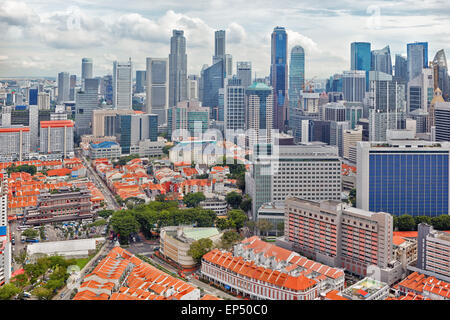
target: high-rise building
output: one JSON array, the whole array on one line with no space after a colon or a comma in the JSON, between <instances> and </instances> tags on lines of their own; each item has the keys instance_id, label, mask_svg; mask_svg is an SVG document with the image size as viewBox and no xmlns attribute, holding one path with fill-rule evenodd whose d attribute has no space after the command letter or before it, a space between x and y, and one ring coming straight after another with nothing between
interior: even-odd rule
<instances>
[{"instance_id":1,"label":"high-rise building","mask_svg":"<svg viewBox=\"0 0 450 320\"><path fill-rule=\"evenodd\" d=\"M449 214L449 163L450 143L446 142L439 143L409 139L399 139L388 139L384 142L358 142L357 147L357 207L366 210L387 212L397 216L405 214L416 216L436 216Z\"/></svg>"},{"instance_id":2,"label":"high-rise building","mask_svg":"<svg viewBox=\"0 0 450 320\"><path fill-rule=\"evenodd\" d=\"M146 108L145 112L151 114L157 114L159 125L165 124L167 121L167 114L169 107L169 60L166 58L147 58L146 63Z\"/></svg>"},{"instance_id":3,"label":"high-rise building","mask_svg":"<svg viewBox=\"0 0 450 320\"><path fill-rule=\"evenodd\" d=\"M389 46L387 46L382 49L378 50L373 50L371 53L371 70L373 71L377 71L392 75L392 68L391 55Z\"/></svg>"},{"instance_id":4,"label":"high-rise building","mask_svg":"<svg viewBox=\"0 0 450 320\"><path fill-rule=\"evenodd\" d=\"M223 58L225 57L226 49L226 44L225 31L223 30L217 30L219 31L215 31L215 52L214 56L218 58Z\"/></svg>"},{"instance_id":5,"label":"high-rise building","mask_svg":"<svg viewBox=\"0 0 450 320\"><path fill-rule=\"evenodd\" d=\"M247 136L248 140L248 146L250 150L253 150L253 145L259 143L271 143L272 139L273 117L273 89L265 84L263 83L254 82L253 84L246 89L246 128L248 132Z\"/></svg>"},{"instance_id":6,"label":"high-rise building","mask_svg":"<svg viewBox=\"0 0 450 320\"><path fill-rule=\"evenodd\" d=\"M324 110L324 120L342 122L342 121L346 121L346 111L347 109L343 102L330 102L332 103L328 103L323 106Z\"/></svg>"},{"instance_id":7,"label":"high-rise building","mask_svg":"<svg viewBox=\"0 0 450 320\"><path fill-rule=\"evenodd\" d=\"M450 102L435 102L434 105L434 112L433 119L434 117L435 134L434 141L450 141Z\"/></svg>"},{"instance_id":8,"label":"high-rise building","mask_svg":"<svg viewBox=\"0 0 450 320\"><path fill-rule=\"evenodd\" d=\"M236 69L237 67L237 71L236 73L237 77L241 79L241 85L245 88L246 88L252 84L252 66L250 61L238 61L237 64Z\"/></svg>"},{"instance_id":9,"label":"high-rise building","mask_svg":"<svg viewBox=\"0 0 450 320\"><path fill-rule=\"evenodd\" d=\"M440 88L442 92L442 95L445 101L449 101L450 88L449 85L449 79L447 61L444 50L440 49L436 54L433 60L434 80L434 89Z\"/></svg>"},{"instance_id":10,"label":"high-rise building","mask_svg":"<svg viewBox=\"0 0 450 320\"><path fill-rule=\"evenodd\" d=\"M76 75L70 75L70 90L69 97L70 101L75 101L76 93L76 86L77 84ZM84 79L83 81L83 86L84 84Z\"/></svg>"},{"instance_id":11,"label":"high-rise building","mask_svg":"<svg viewBox=\"0 0 450 320\"><path fill-rule=\"evenodd\" d=\"M357 160L356 149L356 145L358 141L362 141L362 135L363 131L362 126L358 126L354 129L344 130L343 135L343 158L348 160L351 162L356 164Z\"/></svg>"},{"instance_id":12,"label":"high-rise building","mask_svg":"<svg viewBox=\"0 0 450 320\"><path fill-rule=\"evenodd\" d=\"M361 70L353 70L349 71L344 71L342 75L342 88L345 100L351 102L361 102L364 100L366 89L366 77L369 73L369 71L366 72Z\"/></svg>"},{"instance_id":13,"label":"high-rise building","mask_svg":"<svg viewBox=\"0 0 450 320\"><path fill-rule=\"evenodd\" d=\"M209 116L210 112L209 108L202 107L199 101L196 100L180 101L175 108L169 108L168 125L169 135L172 135L172 140L182 137L184 133L188 133L192 136L194 136L198 133L204 133L209 127Z\"/></svg>"},{"instance_id":14,"label":"high-rise building","mask_svg":"<svg viewBox=\"0 0 450 320\"><path fill-rule=\"evenodd\" d=\"M69 157L69 154L73 154L74 148L74 135L73 130L74 124L72 120L56 120L52 121L40 121L40 153L47 154L60 154L65 158Z\"/></svg>"},{"instance_id":15,"label":"high-rise building","mask_svg":"<svg viewBox=\"0 0 450 320\"><path fill-rule=\"evenodd\" d=\"M138 146L139 142L145 140L156 141L158 134L158 119L156 114L148 114L137 113L129 115L118 115L119 119L120 127L120 132L119 139L123 154L130 154L130 151L133 146Z\"/></svg>"},{"instance_id":16,"label":"high-rise building","mask_svg":"<svg viewBox=\"0 0 450 320\"><path fill-rule=\"evenodd\" d=\"M387 130L392 130L405 129L406 125L405 121L406 119L406 114L403 112L385 112L378 110L373 109L369 109L369 116L368 120L369 128L369 141L386 141L387 137Z\"/></svg>"},{"instance_id":17,"label":"high-rise building","mask_svg":"<svg viewBox=\"0 0 450 320\"><path fill-rule=\"evenodd\" d=\"M331 121L330 124L330 145L337 146L339 154L342 158L343 155L344 149L343 139L344 135L344 131L349 130L350 126L349 122L345 121Z\"/></svg>"},{"instance_id":18,"label":"high-rise building","mask_svg":"<svg viewBox=\"0 0 450 320\"><path fill-rule=\"evenodd\" d=\"M114 61L113 66L113 108L118 109L132 109L132 87L133 83L131 57L128 62L120 62Z\"/></svg>"},{"instance_id":19,"label":"high-rise building","mask_svg":"<svg viewBox=\"0 0 450 320\"><path fill-rule=\"evenodd\" d=\"M93 110L92 117L92 135L95 137L113 136L117 136L120 134L120 130L119 115L131 115L136 113L136 111L130 110L104 109L97 109Z\"/></svg>"},{"instance_id":20,"label":"high-rise building","mask_svg":"<svg viewBox=\"0 0 450 320\"><path fill-rule=\"evenodd\" d=\"M76 95L75 116L75 127L77 135L92 134L92 125L91 125L93 113L94 110L99 108L99 99L98 95L99 87L99 79L85 79L84 91L78 91Z\"/></svg>"},{"instance_id":21,"label":"high-rise building","mask_svg":"<svg viewBox=\"0 0 450 320\"><path fill-rule=\"evenodd\" d=\"M29 92L28 103L30 105L37 105L38 103L38 88L30 88L28 94Z\"/></svg>"},{"instance_id":22,"label":"high-rise building","mask_svg":"<svg viewBox=\"0 0 450 320\"><path fill-rule=\"evenodd\" d=\"M285 203L285 238L294 250L314 260L331 266L344 268L349 272L363 276L367 275L369 266L374 265L380 268L387 268L393 257L393 219L390 214L383 212L372 212L355 208L335 200L312 201L289 196Z\"/></svg>"},{"instance_id":23,"label":"high-rise building","mask_svg":"<svg viewBox=\"0 0 450 320\"><path fill-rule=\"evenodd\" d=\"M46 92L42 92L38 93L38 103L37 103L39 111L40 110L49 110L50 108L50 94Z\"/></svg>"},{"instance_id":24,"label":"high-rise building","mask_svg":"<svg viewBox=\"0 0 450 320\"><path fill-rule=\"evenodd\" d=\"M233 64L232 55L230 54L226 54L225 57L225 67L224 69L225 73L225 77L231 77L233 74Z\"/></svg>"},{"instance_id":25,"label":"high-rise building","mask_svg":"<svg viewBox=\"0 0 450 320\"><path fill-rule=\"evenodd\" d=\"M394 69L395 73L395 78L399 81L405 82L406 83L408 79L408 66L407 59L404 57L398 54L396 54L395 59L395 65Z\"/></svg>"},{"instance_id":26,"label":"high-rise building","mask_svg":"<svg viewBox=\"0 0 450 320\"><path fill-rule=\"evenodd\" d=\"M421 74L423 68L428 68L428 42L416 42L407 44L407 69L408 81L412 80Z\"/></svg>"},{"instance_id":27,"label":"high-rise building","mask_svg":"<svg viewBox=\"0 0 450 320\"><path fill-rule=\"evenodd\" d=\"M68 101L69 101L70 91L70 81L69 77L70 77L69 73L65 72L62 72L58 74L58 94L57 103L61 104L62 103Z\"/></svg>"},{"instance_id":28,"label":"high-rise building","mask_svg":"<svg viewBox=\"0 0 450 320\"><path fill-rule=\"evenodd\" d=\"M218 59L217 62L202 71L203 94L202 101L202 105L211 109L213 109L219 106L219 89L224 87L224 73L225 68L224 63L224 59Z\"/></svg>"},{"instance_id":29,"label":"high-rise building","mask_svg":"<svg viewBox=\"0 0 450 320\"><path fill-rule=\"evenodd\" d=\"M300 46L294 46L291 51L289 70L289 104L290 108L300 108L299 104L300 100L301 92L304 91L305 77L305 56L304 49Z\"/></svg>"},{"instance_id":30,"label":"high-rise building","mask_svg":"<svg viewBox=\"0 0 450 320\"><path fill-rule=\"evenodd\" d=\"M37 152L38 148L39 140L38 141L39 127L40 117L39 110L37 105L30 105L29 108L29 123L30 133L29 131L30 139L30 152ZM42 111L40 112L44 112L46 111Z\"/></svg>"},{"instance_id":31,"label":"high-rise building","mask_svg":"<svg viewBox=\"0 0 450 320\"><path fill-rule=\"evenodd\" d=\"M180 30L173 30L173 34L171 40L169 59L169 108L176 106L178 102L186 100L187 96L187 64L186 43L186 39L184 36L184 31Z\"/></svg>"},{"instance_id":32,"label":"high-rise building","mask_svg":"<svg viewBox=\"0 0 450 320\"><path fill-rule=\"evenodd\" d=\"M83 90L84 88L85 79L89 79L93 78L93 59L91 58L83 58L82 61L81 79L82 81L81 85Z\"/></svg>"},{"instance_id":33,"label":"high-rise building","mask_svg":"<svg viewBox=\"0 0 450 320\"><path fill-rule=\"evenodd\" d=\"M224 92L224 112L225 130L245 130L245 89L240 78L234 76L233 78L229 78L225 87Z\"/></svg>"},{"instance_id":34,"label":"high-rise building","mask_svg":"<svg viewBox=\"0 0 450 320\"><path fill-rule=\"evenodd\" d=\"M262 204L275 201L283 201L290 196L316 201L325 200L340 200L342 188L341 181L341 160L336 146L328 146L323 143L310 143L302 145L287 145L269 146L259 145L255 146L254 160L249 172L246 173L246 189L252 199L252 212L255 220L258 209Z\"/></svg>"},{"instance_id":35,"label":"high-rise building","mask_svg":"<svg viewBox=\"0 0 450 320\"><path fill-rule=\"evenodd\" d=\"M369 98L369 109L379 110L383 112L406 112L405 85L397 80L393 80L392 75L377 71L369 71L369 81L370 85L368 98Z\"/></svg>"},{"instance_id":36,"label":"high-rise building","mask_svg":"<svg viewBox=\"0 0 450 320\"><path fill-rule=\"evenodd\" d=\"M11 277L12 261L12 253L10 240L9 235L9 227L7 209L8 211L8 181L6 175L0 174L0 285L8 283Z\"/></svg>"},{"instance_id":37,"label":"high-rise building","mask_svg":"<svg viewBox=\"0 0 450 320\"><path fill-rule=\"evenodd\" d=\"M288 37L284 27L275 27L271 37L271 59L270 80L270 84L273 89L273 129L284 130L287 124L288 118L287 114L288 92L288 62L287 64Z\"/></svg>"},{"instance_id":38,"label":"high-rise building","mask_svg":"<svg viewBox=\"0 0 450 320\"><path fill-rule=\"evenodd\" d=\"M368 74L371 68L372 63L371 62L371 44L367 42L352 42L351 45L351 70L364 70L366 75L365 84L365 89L368 90L369 86Z\"/></svg>"},{"instance_id":39,"label":"high-rise building","mask_svg":"<svg viewBox=\"0 0 450 320\"><path fill-rule=\"evenodd\" d=\"M434 76L433 69L429 68L425 68L420 71L417 76L409 80L407 86L407 112L409 113L417 109L421 109L423 111L428 112L429 107L432 100L434 96Z\"/></svg>"},{"instance_id":40,"label":"high-rise building","mask_svg":"<svg viewBox=\"0 0 450 320\"><path fill-rule=\"evenodd\" d=\"M15 125L5 128L0 128L0 157L2 162L11 161L21 161L27 159L29 155L30 151L30 128L25 126L13 126Z\"/></svg>"},{"instance_id":41,"label":"high-rise building","mask_svg":"<svg viewBox=\"0 0 450 320\"><path fill-rule=\"evenodd\" d=\"M146 71L144 70L137 70L136 73L136 83L135 92L138 93L143 93L146 83Z\"/></svg>"},{"instance_id":42,"label":"high-rise building","mask_svg":"<svg viewBox=\"0 0 450 320\"><path fill-rule=\"evenodd\" d=\"M198 100L199 98L199 77L196 75L190 75L189 74L187 83L188 87L187 91L188 95L188 100L192 100L194 99Z\"/></svg>"}]
</instances>

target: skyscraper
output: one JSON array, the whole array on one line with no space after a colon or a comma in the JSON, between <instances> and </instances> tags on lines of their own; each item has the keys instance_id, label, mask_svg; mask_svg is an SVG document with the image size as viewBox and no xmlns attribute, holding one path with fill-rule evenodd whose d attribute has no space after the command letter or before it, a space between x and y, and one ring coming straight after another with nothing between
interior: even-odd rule
<instances>
[{"instance_id":1,"label":"skyscraper","mask_svg":"<svg viewBox=\"0 0 450 320\"><path fill-rule=\"evenodd\" d=\"M408 82L407 81L407 59L406 59L402 56L398 54L396 54L395 59L395 76L398 81Z\"/></svg>"},{"instance_id":2,"label":"skyscraper","mask_svg":"<svg viewBox=\"0 0 450 320\"><path fill-rule=\"evenodd\" d=\"M82 61L82 70L81 72L82 88L84 88L84 80L87 79L93 78L93 59L91 58L83 58Z\"/></svg>"},{"instance_id":3,"label":"skyscraper","mask_svg":"<svg viewBox=\"0 0 450 320\"><path fill-rule=\"evenodd\" d=\"M224 114L225 128L227 130L245 130L245 87L242 86L242 80L235 76L235 77L228 79L224 92L224 102L225 116Z\"/></svg>"},{"instance_id":4,"label":"skyscraper","mask_svg":"<svg viewBox=\"0 0 450 320\"><path fill-rule=\"evenodd\" d=\"M0 174L0 283L9 283L11 276L12 263L11 262L12 252L11 245L9 237L8 216L7 212L8 208L8 183L6 174Z\"/></svg>"},{"instance_id":5,"label":"skyscraper","mask_svg":"<svg viewBox=\"0 0 450 320\"><path fill-rule=\"evenodd\" d=\"M178 102L186 100L187 96L187 66L186 43L186 39L184 36L184 31L180 30L173 30L173 34L171 38L171 44L169 58L169 108L176 106Z\"/></svg>"},{"instance_id":6,"label":"skyscraper","mask_svg":"<svg viewBox=\"0 0 450 320\"><path fill-rule=\"evenodd\" d=\"M217 30L219 31L215 31L215 52L214 57L218 59L219 58L224 58L225 56L226 49L225 32L224 30Z\"/></svg>"},{"instance_id":7,"label":"skyscraper","mask_svg":"<svg viewBox=\"0 0 450 320\"><path fill-rule=\"evenodd\" d=\"M36 88L30 88L29 91L29 100L28 98L29 105L37 105L38 103L38 89Z\"/></svg>"},{"instance_id":8,"label":"skyscraper","mask_svg":"<svg viewBox=\"0 0 450 320\"><path fill-rule=\"evenodd\" d=\"M135 92L138 93L142 93L144 92L144 88L146 84L146 71L144 70L137 70L136 73L136 85Z\"/></svg>"},{"instance_id":9,"label":"skyscraper","mask_svg":"<svg viewBox=\"0 0 450 320\"><path fill-rule=\"evenodd\" d=\"M167 122L167 111L169 108L169 73L168 58L147 58L146 63L146 108L145 112L149 114L158 114L158 122L160 125Z\"/></svg>"},{"instance_id":10,"label":"skyscraper","mask_svg":"<svg viewBox=\"0 0 450 320\"><path fill-rule=\"evenodd\" d=\"M287 55L288 41L288 37L284 27L275 27L271 37L271 59L270 82L273 89L273 93L274 97L273 102L273 127L279 130L283 130L287 124L287 105L288 99L287 95L288 75Z\"/></svg>"},{"instance_id":11,"label":"skyscraper","mask_svg":"<svg viewBox=\"0 0 450 320\"><path fill-rule=\"evenodd\" d=\"M70 101L75 101L76 83L77 85L76 75L70 75L70 90L69 97Z\"/></svg>"},{"instance_id":12,"label":"skyscraper","mask_svg":"<svg viewBox=\"0 0 450 320\"><path fill-rule=\"evenodd\" d=\"M301 92L303 90L305 81L305 58L304 49L300 46L296 46L292 48L291 53L289 69L289 104L290 108L300 108L299 104Z\"/></svg>"},{"instance_id":13,"label":"skyscraper","mask_svg":"<svg viewBox=\"0 0 450 320\"><path fill-rule=\"evenodd\" d=\"M447 61L444 50L440 49L436 54L433 60L434 80L434 89L440 88L442 92L442 95L445 101L449 101L449 93L450 93L448 72Z\"/></svg>"},{"instance_id":14,"label":"skyscraper","mask_svg":"<svg viewBox=\"0 0 450 320\"><path fill-rule=\"evenodd\" d=\"M254 82L251 86L246 89L246 127L249 131L248 136L248 145L250 150L253 150L253 146L257 143L271 143L272 140L271 131L273 127L273 89L265 84Z\"/></svg>"},{"instance_id":15,"label":"skyscraper","mask_svg":"<svg viewBox=\"0 0 450 320\"><path fill-rule=\"evenodd\" d=\"M370 71L371 67L371 44L367 42L352 42L351 45L351 70L364 70L366 73L366 90L368 90L369 86L368 72Z\"/></svg>"},{"instance_id":16,"label":"skyscraper","mask_svg":"<svg viewBox=\"0 0 450 320\"><path fill-rule=\"evenodd\" d=\"M413 79L421 73L423 68L428 68L428 42L416 42L407 44L407 65L408 81Z\"/></svg>"},{"instance_id":17,"label":"skyscraper","mask_svg":"<svg viewBox=\"0 0 450 320\"><path fill-rule=\"evenodd\" d=\"M70 81L69 77L70 77L69 73L65 72L62 72L58 74L58 94L57 103L62 103L66 101L69 101L70 91Z\"/></svg>"},{"instance_id":18,"label":"skyscraper","mask_svg":"<svg viewBox=\"0 0 450 320\"><path fill-rule=\"evenodd\" d=\"M371 53L371 70L383 72L391 75L392 73L392 66L390 50L389 46L387 46L380 50L373 50Z\"/></svg>"},{"instance_id":19,"label":"skyscraper","mask_svg":"<svg viewBox=\"0 0 450 320\"><path fill-rule=\"evenodd\" d=\"M114 61L113 66L113 107L116 109L132 109L132 63L130 58L128 62L120 62Z\"/></svg>"},{"instance_id":20,"label":"skyscraper","mask_svg":"<svg viewBox=\"0 0 450 320\"><path fill-rule=\"evenodd\" d=\"M224 59L218 59L217 62L202 71L203 94L202 101L203 106L208 107L212 109L219 106L219 89L224 87Z\"/></svg>"},{"instance_id":21,"label":"skyscraper","mask_svg":"<svg viewBox=\"0 0 450 320\"><path fill-rule=\"evenodd\" d=\"M75 130L78 135L88 134L92 134L92 127L91 125L93 113L94 110L99 108L98 99L99 83L99 79L85 79L85 86L84 91L79 90L76 94L75 117Z\"/></svg>"},{"instance_id":22,"label":"skyscraper","mask_svg":"<svg viewBox=\"0 0 450 320\"><path fill-rule=\"evenodd\" d=\"M237 77L241 79L241 85L245 88L246 88L252 84L252 66L250 61L241 61L237 62L237 71L236 73Z\"/></svg>"},{"instance_id":23,"label":"skyscraper","mask_svg":"<svg viewBox=\"0 0 450 320\"><path fill-rule=\"evenodd\" d=\"M344 71L342 77L342 85L343 89L344 99L350 102L356 102L354 101L362 102L364 98L366 89L366 77L369 73L362 70L353 70L351 71Z\"/></svg>"}]
</instances>

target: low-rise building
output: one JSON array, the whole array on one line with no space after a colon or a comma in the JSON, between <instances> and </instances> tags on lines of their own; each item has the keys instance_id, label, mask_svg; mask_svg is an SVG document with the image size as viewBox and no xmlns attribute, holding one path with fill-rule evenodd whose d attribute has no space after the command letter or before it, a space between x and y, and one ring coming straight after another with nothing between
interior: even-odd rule
<instances>
[{"instance_id":1,"label":"low-rise building","mask_svg":"<svg viewBox=\"0 0 450 320\"><path fill-rule=\"evenodd\" d=\"M285 210L284 201L273 201L275 202L264 203L258 210L257 217L256 221L265 220L269 221L273 227L265 233L268 235L273 236L277 236L283 234L284 230Z\"/></svg>"},{"instance_id":2,"label":"low-rise building","mask_svg":"<svg viewBox=\"0 0 450 320\"><path fill-rule=\"evenodd\" d=\"M388 284L376 280L371 278L365 278L342 291L342 296L350 300L385 300L388 298L390 289Z\"/></svg>"},{"instance_id":3,"label":"low-rise building","mask_svg":"<svg viewBox=\"0 0 450 320\"><path fill-rule=\"evenodd\" d=\"M115 142L111 141L105 141L97 144L91 143L89 145L89 157L92 159L98 159L103 158L112 159L119 158L121 155L121 149L119 144Z\"/></svg>"},{"instance_id":4,"label":"low-rise building","mask_svg":"<svg viewBox=\"0 0 450 320\"><path fill-rule=\"evenodd\" d=\"M430 276L426 276L424 273L414 272L403 280L396 286L400 295L406 295L410 293L417 295L421 295L426 298L433 300L450 300L450 283L439 280L434 277Z\"/></svg>"},{"instance_id":5,"label":"low-rise building","mask_svg":"<svg viewBox=\"0 0 450 320\"><path fill-rule=\"evenodd\" d=\"M202 200L199 204L203 209L207 209L212 210L219 216L226 216L227 214L227 209L228 205L224 197L222 196L223 197L218 197L208 198L203 201Z\"/></svg>"}]
</instances>

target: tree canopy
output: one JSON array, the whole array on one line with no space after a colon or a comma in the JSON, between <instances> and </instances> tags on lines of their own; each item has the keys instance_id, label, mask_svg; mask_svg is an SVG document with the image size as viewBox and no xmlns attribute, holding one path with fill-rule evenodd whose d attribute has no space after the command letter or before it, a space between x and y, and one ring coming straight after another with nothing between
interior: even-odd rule
<instances>
[{"instance_id":1,"label":"tree canopy","mask_svg":"<svg viewBox=\"0 0 450 320\"><path fill-rule=\"evenodd\" d=\"M196 262L199 262L203 255L210 251L213 247L213 243L211 239L206 238L202 238L192 243L188 252L188 255L192 257Z\"/></svg>"},{"instance_id":2,"label":"tree canopy","mask_svg":"<svg viewBox=\"0 0 450 320\"><path fill-rule=\"evenodd\" d=\"M183 203L188 207L197 207L202 200L203 202L206 198L205 195L201 192L198 192L194 193L190 193L186 194L183 198Z\"/></svg>"},{"instance_id":3,"label":"tree canopy","mask_svg":"<svg viewBox=\"0 0 450 320\"><path fill-rule=\"evenodd\" d=\"M227 202L232 208L237 209L238 209L242 201L242 195L234 191L232 191L226 195L226 200Z\"/></svg>"},{"instance_id":4,"label":"tree canopy","mask_svg":"<svg viewBox=\"0 0 450 320\"><path fill-rule=\"evenodd\" d=\"M0 300L9 300L21 292L21 290L12 283L7 283L0 287Z\"/></svg>"}]
</instances>

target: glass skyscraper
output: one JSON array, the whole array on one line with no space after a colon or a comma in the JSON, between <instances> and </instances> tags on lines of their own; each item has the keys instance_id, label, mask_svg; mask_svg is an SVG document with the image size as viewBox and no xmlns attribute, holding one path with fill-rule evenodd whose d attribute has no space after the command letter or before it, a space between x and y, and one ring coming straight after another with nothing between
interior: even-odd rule
<instances>
[{"instance_id":1,"label":"glass skyscraper","mask_svg":"<svg viewBox=\"0 0 450 320\"><path fill-rule=\"evenodd\" d=\"M408 81L407 80L407 60L402 56L397 54L395 57L395 76L396 80L404 82Z\"/></svg>"},{"instance_id":2,"label":"glass skyscraper","mask_svg":"<svg viewBox=\"0 0 450 320\"><path fill-rule=\"evenodd\" d=\"M368 74L371 68L372 63L371 62L371 44L367 42L352 42L351 45L351 70L362 70L366 71L366 91L369 87L369 79Z\"/></svg>"},{"instance_id":3,"label":"glass skyscraper","mask_svg":"<svg viewBox=\"0 0 450 320\"><path fill-rule=\"evenodd\" d=\"M173 35L171 38L171 42L169 58L169 108L174 106L181 101L186 100L187 96L187 64L186 43L186 39L184 36L184 31L180 30L173 30Z\"/></svg>"},{"instance_id":4,"label":"glass skyscraper","mask_svg":"<svg viewBox=\"0 0 450 320\"><path fill-rule=\"evenodd\" d=\"M392 75L392 68L391 55L389 46L387 46L380 50L373 50L371 53L371 70L374 71L378 71Z\"/></svg>"},{"instance_id":5,"label":"glass skyscraper","mask_svg":"<svg viewBox=\"0 0 450 320\"><path fill-rule=\"evenodd\" d=\"M289 70L289 104L290 108L300 108L299 104L301 91L303 90L305 79L305 56L304 49L300 46L296 46L292 48L291 52Z\"/></svg>"},{"instance_id":6,"label":"glass skyscraper","mask_svg":"<svg viewBox=\"0 0 450 320\"><path fill-rule=\"evenodd\" d=\"M271 37L271 64L270 83L273 89L274 100L273 103L273 127L280 130L285 128L287 120L286 114L287 108L286 104L287 92L288 76L287 57L288 39L286 31L284 27L275 27Z\"/></svg>"},{"instance_id":7,"label":"glass skyscraper","mask_svg":"<svg viewBox=\"0 0 450 320\"><path fill-rule=\"evenodd\" d=\"M413 79L421 74L423 68L428 68L428 42L416 42L407 44L407 63L408 81Z\"/></svg>"}]
</instances>

